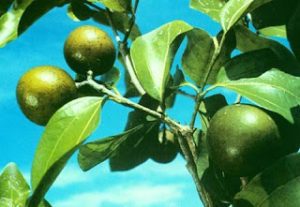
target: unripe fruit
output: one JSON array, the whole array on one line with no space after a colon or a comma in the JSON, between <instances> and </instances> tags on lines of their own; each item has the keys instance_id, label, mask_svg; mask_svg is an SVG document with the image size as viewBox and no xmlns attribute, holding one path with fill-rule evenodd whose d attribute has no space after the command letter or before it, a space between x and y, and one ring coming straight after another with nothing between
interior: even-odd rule
<instances>
[{"instance_id":1,"label":"unripe fruit","mask_svg":"<svg viewBox=\"0 0 300 207\"><path fill-rule=\"evenodd\" d=\"M48 121L55 112L62 106L76 97L77 90L74 82L72 78L63 70L59 68L51 66L40 66L31 69L22 76L18 83L17 88L17 100L22 111L26 117L37 124L42 125L46 125Z\"/></svg>"},{"instance_id":2,"label":"unripe fruit","mask_svg":"<svg viewBox=\"0 0 300 207\"><path fill-rule=\"evenodd\" d=\"M260 171L275 160L290 150L283 151L282 149L287 142L283 138L280 131L280 128L274 120L269 114L255 106L238 104L240 105L232 105L224 107L217 112L210 121L210 125L207 131L207 140L209 155L214 164L226 173L240 177L253 175Z\"/></svg>"},{"instance_id":3,"label":"unripe fruit","mask_svg":"<svg viewBox=\"0 0 300 207\"><path fill-rule=\"evenodd\" d=\"M111 69L114 63L116 56L116 51L113 43L111 39L106 32L93 26L81 26L70 33L64 45L64 54L66 61L71 68L76 72L80 74L86 75L88 70L92 70L94 75L100 75L105 73Z\"/></svg>"}]
</instances>

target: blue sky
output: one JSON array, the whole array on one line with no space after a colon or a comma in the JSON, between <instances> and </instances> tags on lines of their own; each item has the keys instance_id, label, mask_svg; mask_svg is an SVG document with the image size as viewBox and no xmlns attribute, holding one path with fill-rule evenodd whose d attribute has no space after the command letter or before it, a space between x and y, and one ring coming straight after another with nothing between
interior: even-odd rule
<instances>
[{"instance_id":1,"label":"blue sky","mask_svg":"<svg viewBox=\"0 0 300 207\"><path fill-rule=\"evenodd\" d=\"M180 207L184 206L195 207L200 205L193 183L185 167L183 159L179 156L172 164L162 165L149 161L135 169L124 173L110 173L107 162L85 173L81 172L76 162L76 156L73 156L65 169L47 195L47 199L56 207L81 207L85 205L93 207L119 207L133 207L137 206L144 207ZM77 27L83 24L96 24L91 21L81 22L74 22L67 17L65 6L52 11L42 18L18 39L0 50L0 109L1 113L0 120L1 131L0 140L0 168L4 167L9 162L15 162L20 168L28 179L36 146L43 131L43 127L37 126L26 119L18 108L15 96L15 90L18 80L24 72L32 67L42 65L54 65L66 69L72 76L76 75L68 67L63 57L63 43L69 33ZM208 30L212 34L216 34L219 26L206 17L195 11L188 8L189 0L141 0L137 16L137 21L143 33L148 32L170 21L179 19L184 20L192 25ZM92 139L103 137L121 132L124 127L126 116L130 109L119 106L110 102L103 108L101 125L91 138ZM193 106L191 102L179 98L176 109L169 114L183 123L190 119L190 112ZM124 91L124 83L119 82L120 91ZM103 29L112 35L108 27L99 26ZM185 104L183 111L181 104Z\"/></svg>"}]
</instances>

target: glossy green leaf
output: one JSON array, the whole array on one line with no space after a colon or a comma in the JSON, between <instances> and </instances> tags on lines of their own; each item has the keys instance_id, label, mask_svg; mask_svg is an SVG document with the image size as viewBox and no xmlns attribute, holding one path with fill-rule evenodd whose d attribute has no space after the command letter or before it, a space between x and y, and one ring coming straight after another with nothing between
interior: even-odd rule
<instances>
[{"instance_id":1,"label":"glossy green leaf","mask_svg":"<svg viewBox=\"0 0 300 207\"><path fill-rule=\"evenodd\" d=\"M162 102L164 96L165 90L169 77L169 72L176 52L183 38L183 35L188 31L192 29L192 27L186 23L182 21L173 21L155 30L136 39L133 43L130 50L131 56L135 71L140 82L142 86L149 95L158 100Z\"/></svg>"},{"instance_id":2,"label":"glossy green leaf","mask_svg":"<svg viewBox=\"0 0 300 207\"><path fill-rule=\"evenodd\" d=\"M259 30L259 33L265 36L271 36L285 38L287 37L286 26L284 25L280 26L274 26L263 28Z\"/></svg>"},{"instance_id":3,"label":"glossy green leaf","mask_svg":"<svg viewBox=\"0 0 300 207\"><path fill-rule=\"evenodd\" d=\"M15 0L11 9L0 17L0 47L4 47L7 43L17 38L18 34L18 27L20 19L24 12L27 7L31 4L33 0L27 0L19 1Z\"/></svg>"},{"instance_id":4,"label":"glossy green leaf","mask_svg":"<svg viewBox=\"0 0 300 207\"><path fill-rule=\"evenodd\" d=\"M141 132L141 128L142 129L144 133L144 129L145 129L143 125L138 125L140 126L135 127L120 134L113 136L104 138L91 142L85 144L81 146L79 151L78 158L78 162L82 170L86 171L101 163L115 154L120 145L126 140L131 137L137 135L137 131L140 136Z\"/></svg>"},{"instance_id":5,"label":"glossy green leaf","mask_svg":"<svg viewBox=\"0 0 300 207\"><path fill-rule=\"evenodd\" d=\"M298 2L298 0L289 0L288 3L284 0L273 0L269 2L256 9L251 12L252 22L254 26L256 29L260 29L272 26L276 26L285 25L288 21L291 15L293 14Z\"/></svg>"},{"instance_id":6,"label":"glossy green leaf","mask_svg":"<svg viewBox=\"0 0 300 207\"><path fill-rule=\"evenodd\" d=\"M20 206L21 207L25 206L26 201L30 193L30 189L28 184L26 182L22 174L14 163L9 163L4 169L1 175L0 176L0 206L3 207L16 207Z\"/></svg>"},{"instance_id":7,"label":"glossy green leaf","mask_svg":"<svg viewBox=\"0 0 300 207\"><path fill-rule=\"evenodd\" d=\"M215 50L215 46L213 38L209 35L206 31L198 29L194 29L187 33L188 41L188 43L185 51L182 58L182 64L184 71L197 85L202 85L200 84L204 81L208 68L208 66L211 60Z\"/></svg>"},{"instance_id":8,"label":"glossy green leaf","mask_svg":"<svg viewBox=\"0 0 300 207\"><path fill-rule=\"evenodd\" d=\"M291 154L281 159L260 173L256 176L244 187L242 191L235 196L234 205L236 207L294 207L300 205L300 197L299 193L300 189L300 158L299 154Z\"/></svg>"},{"instance_id":9,"label":"glossy green leaf","mask_svg":"<svg viewBox=\"0 0 300 207\"><path fill-rule=\"evenodd\" d=\"M120 12L125 12L129 10L131 6L131 0L93 0L93 2L99 2L106 6L108 8L112 11L115 12L113 11Z\"/></svg>"},{"instance_id":10,"label":"glossy green leaf","mask_svg":"<svg viewBox=\"0 0 300 207\"><path fill-rule=\"evenodd\" d=\"M227 62L230 58L232 50L235 48L235 35L233 32L229 32L226 36L226 38L220 53L213 66L209 72L209 66L216 48L215 44L223 33L218 34L217 38L214 39L208 34L204 31L199 29L194 29L187 33L188 43L183 55L182 60L182 65L185 73L199 86L205 81L207 75L209 74L207 81L208 84L212 84L215 82L218 72L225 62Z\"/></svg>"},{"instance_id":11,"label":"glossy green leaf","mask_svg":"<svg viewBox=\"0 0 300 207\"><path fill-rule=\"evenodd\" d=\"M249 12L262 5L272 0L229 0L222 9L220 13L220 22L223 29L226 32L243 16L248 12Z\"/></svg>"},{"instance_id":12,"label":"glossy green leaf","mask_svg":"<svg viewBox=\"0 0 300 207\"><path fill-rule=\"evenodd\" d=\"M299 3L294 13L290 19L287 25L287 37L291 47L298 60L300 60L300 40L299 36L300 30L300 23L299 25L300 17L300 5Z\"/></svg>"},{"instance_id":13,"label":"glossy green leaf","mask_svg":"<svg viewBox=\"0 0 300 207\"><path fill-rule=\"evenodd\" d=\"M103 102L103 98L93 97L84 97L72 101L65 105L57 111L49 121L38 145L33 162L31 177L31 182L34 194L33 195L30 203L32 207L42 199L47 191L63 168L69 158L79 146L97 127L100 119L100 110Z\"/></svg>"},{"instance_id":14,"label":"glossy green leaf","mask_svg":"<svg viewBox=\"0 0 300 207\"><path fill-rule=\"evenodd\" d=\"M291 109L298 106L300 102L300 77L293 76L281 71L274 69L270 70L255 78L245 78L234 80L230 79L230 77L224 67L219 71L218 82L214 85L217 86L224 87L228 89L232 90L246 97L256 103L262 107L280 114L284 117L289 121L293 123L294 121L292 114Z\"/></svg>"},{"instance_id":15,"label":"glossy green leaf","mask_svg":"<svg viewBox=\"0 0 300 207\"><path fill-rule=\"evenodd\" d=\"M190 0L190 7L208 15L214 20L216 21L220 21L220 12L223 7L225 4L226 0Z\"/></svg>"},{"instance_id":16,"label":"glossy green leaf","mask_svg":"<svg viewBox=\"0 0 300 207\"><path fill-rule=\"evenodd\" d=\"M35 0L28 6L22 15L17 29L19 35L28 29L31 25L48 12L57 6L60 6L69 1L67 0Z\"/></svg>"},{"instance_id":17,"label":"glossy green leaf","mask_svg":"<svg viewBox=\"0 0 300 207\"><path fill-rule=\"evenodd\" d=\"M280 69L288 73L295 74L299 74L300 68L298 63L295 57L290 51L290 50L285 47L281 44L276 41L259 36L252 32L248 29L242 26L237 25L235 28L237 44L237 48L242 51L244 52L267 48L271 49L277 56L281 64Z\"/></svg>"}]
</instances>

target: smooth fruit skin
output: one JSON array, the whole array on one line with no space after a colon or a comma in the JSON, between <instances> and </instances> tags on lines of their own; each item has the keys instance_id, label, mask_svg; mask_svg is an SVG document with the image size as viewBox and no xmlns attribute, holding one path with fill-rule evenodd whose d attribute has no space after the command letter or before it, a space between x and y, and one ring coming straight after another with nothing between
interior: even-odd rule
<instances>
[{"instance_id":1,"label":"smooth fruit skin","mask_svg":"<svg viewBox=\"0 0 300 207\"><path fill-rule=\"evenodd\" d=\"M255 106L238 104L240 105L232 105L224 107L215 114L211 120L210 125L207 131L207 141L210 158L215 164L217 166L226 173L240 177L254 175L283 154L279 150L282 143L282 139L280 135L280 130L274 120L267 113Z\"/></svg>"},{"instance_id":2,"label":"smooth fruit skin","mask_svg":"<svg viewBox=\"0 0 300 207\"><path fill-rule=\"evenodd\" d=\"M28 119L35 123L39 125L46 125L48 121L55 112L62 106L76 97L77 90L74 82L72 78L63 70L57 67L49 66L40 66L31 69L22 76L18 83L17 88L17 100L20 107L22 111Z\"/></svg>"},{"instance_id":3,"label":"smooth fruit skin","mask_svg":"<svg viewBox=\"0 0 300 207\"><path fill-rule=\"evenodd\" d=\"M107 33L96 27L87 25L88 26L82 26L72 31L65 42L64 47L64 54L66 61L71 68L76 72L80 74L86 75L88 70L92 70L94 75L100 75L105 73L111 69L114 63L116 56L116 51L113 43L111 39Z\"/></svg>"}]
</instances>

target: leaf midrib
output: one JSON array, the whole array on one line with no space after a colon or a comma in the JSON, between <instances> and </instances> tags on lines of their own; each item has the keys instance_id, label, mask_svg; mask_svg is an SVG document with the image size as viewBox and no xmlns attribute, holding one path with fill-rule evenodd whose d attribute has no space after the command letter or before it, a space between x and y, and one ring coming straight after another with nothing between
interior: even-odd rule
<instances>
[{"instance_id":1,"label":"leaf midrib","mask_svg":"<svg viewBox=\"0 0 300 207\"><path fill-rule=\"evenodd\" d=\"M51 152L51 156L50 154L49 159L47 159L45 167L42 171L44 174L48 168L49 170L50 161L53 157L59 143L61 142L62 138L66 132L69 127L73 125L72 124L76 119L79 115L75 116L74 116L73 120L71 122L68 126L68 127L65 128L59 137L59 138L56 144L55 145L55 146ZM79 138L76 142L76 144L78 144L80 139L83 137L81 137L85 132L84 130L86 130L88 125L89 124L85 125L84 129L81 134L80 134ZM95 115L98 110L95 110L95 111L88 121L88 123L90 123L92 119L93 120ZM98 101L93 104L89 106L92 108L95 107L93 106L99 104ZM39 181L40 183L40 180Z\"/></svg>"}]
</instances>

